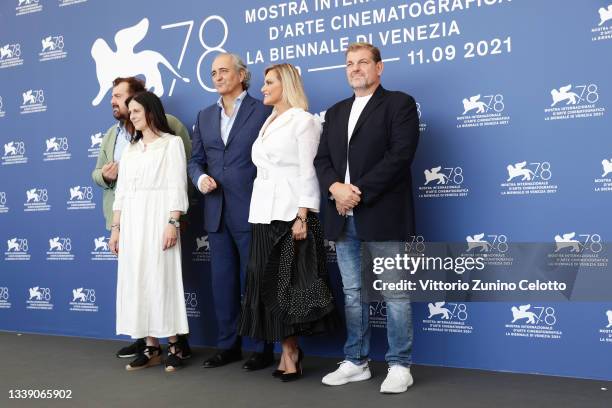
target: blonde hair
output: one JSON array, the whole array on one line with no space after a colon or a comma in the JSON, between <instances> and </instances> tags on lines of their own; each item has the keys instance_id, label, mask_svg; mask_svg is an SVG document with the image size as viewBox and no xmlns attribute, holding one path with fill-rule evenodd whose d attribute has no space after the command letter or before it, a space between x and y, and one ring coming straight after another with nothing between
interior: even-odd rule
<instances>
[{"instance_id":1,"label":"blonde hair","mask_svg":"<svg viewBox=\"0 0 612 408\"><path fill-rule=\"evenodd\" d=\"M308 101L304 89L301 77L297 69L293 65L286 63L281 63L266 68L264 74L267 75L270 71L274 71L281 83L283 91L283 99L290 107L298 107L308 111Z\"/></svg>"}]
</instances>

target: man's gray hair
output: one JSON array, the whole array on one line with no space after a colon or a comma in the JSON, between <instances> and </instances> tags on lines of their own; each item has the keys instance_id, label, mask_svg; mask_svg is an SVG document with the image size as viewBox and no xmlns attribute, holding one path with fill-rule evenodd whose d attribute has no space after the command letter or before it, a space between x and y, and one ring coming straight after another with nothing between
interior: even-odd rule
<instances>
[{"instance_id":1,"label":"man's gray hair","mask_svg":"<svg viewBox=\"0 0 612 408\"><path fill-rule=\"evenodd\" d=\"M236 70L239 72L244 70L245 76L242 85L243 90L248 90L249 86L250 86L251 74L246 65L239 55L233 53L225 52L224 53L220 53L217 57L221 55L227 55L231 57Z\"/></svg>"}]
</instances>

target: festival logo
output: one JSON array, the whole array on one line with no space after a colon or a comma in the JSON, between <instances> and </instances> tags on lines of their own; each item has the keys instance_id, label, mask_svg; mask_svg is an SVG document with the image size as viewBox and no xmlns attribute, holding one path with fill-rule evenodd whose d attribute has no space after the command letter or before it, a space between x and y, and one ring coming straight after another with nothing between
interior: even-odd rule
<instances>
[{"instance_id":1,"label":"festival logo","mask_svg":"<svg viewBox=\"0 0 612 408\"><path fill-rule=\"evenodd\" d=\"M510 309L512 317L510 323L505 325L506 331L505 335L512 337L521 337L533 339L544 339L548 340L559 339L562 337L562 331L556 329L557 319L555 308L549 306L525 304L525 305L512 306Z\"/></svg>"},{"instance_id":2,"label":"festival logo","mask_svg":"<svg viewBox=\"0 0 612 408\"><path fill-rule=\"evenodd\" d=\"M22 103L20 106L20 114L27 114L44 112L47 110L47 106L45 104L45 95L43 89L29 89L29 90L22 92Z\"/></svg>"},{"instance_id":3,"label":"festival logo","mask_svg":"<svg viewBox=\"0 0 612 408\"><path fill-rule=\"evenodd\" d=\"M57 236L49 239L49 249L46 253L47 256L46 261L74 261L74 254L72 254L72 240L68 237L63 237Z\"/></svg>"},{"instance_id":4,"label":"festival logo","mask_svg":"<svg viewBox=\"0 0 612 408\"><path fill-rule=\"evenodd\" d=\"M198 305L198 300L196 292L184 292L184 297L187 314L188 317L193 318L199 318L201 314Z\"/></svg>"},{"instance_id":5,"label":"festival logo","mask_svg":"<svg viewBox=\"0 0 612 408\"><path fill-rule=\"evenodd\" d=\"M6 192L2 191L0 191L0 214L2 214L6 213L10 210L8 206L7 205L7 196Z\"/></svg>"},{"instance_id":6,"label":"festival logo","mask_svg":"<svg viewBox=\"0 0 612 408\"><path fill-rule=\"evenodd\" d=\"M592 41L601 41L608 40L612 39L612 2L608 6L600 7L597 11L597 17L592 20L597 23L598 25L591 27Z\"/></svg>"},{"instance_id":7,"label":"festival logo","mask_svg":"<svg viewBox=\"0 0 612 408\"><path fill-rule=\"evenodd\" d=\"M423 117L423 113L422 104L417 102L416 104L417 108L417 112L419 120L419 127L420 133L422 133L426 131L428 126L426 122Z\"/></svg>"},{"instance_id":8,"label":"festival logo","mask_svg":"<svg viewBox=\"0 0 612 408\"><path fill-rule=\"evenodd\" d=\"M140 22L133 26L118 31L114 38L117 51L113 51L106 41L101 38L96 39L91 49L91 54L95 62L97 76L99 84L99 92L92 101L92 106L98 106L111 87L113 80L118 77L145 76L147 88L160 97L164 95L164 89L159 64L163 65L174 75L185 82L189 82L188 78L182 77L161 53L151 50L145 50L135 53L134 49L146 36L149 26L149 18L143 18Z\"/></svg>"},{"instance_id":9,"label":"festival logo","mask_svg":"<svg viewBox=\"0 0 612 408\"><path fill-rule=\"evenodd\" d=\"M531 162L524 161L513 163L506 165L507 176L506 180L500 184L501 196L518 195L549 194L554 194L558 191L558 186L551 182L552 174L551 163L546 161L538 162Z\"/></svg>"},{"instance_id":10,"label":"festival logo","mask_svg":"<svg viewBox=\"0 0 612 408\"><path fill-rule=\"evenodd\" d=\"M109 238L104 235L97 236L93 240L93 249L90 253L92 261L116 261L117 257L110 251L109 244Z\"/></svg>"},{"instance_id":11,"label":"festival logo","mask_svg":"<svg viewBox=\"0 0 612 408\"><path fill-rule=\"evenodd\" d=\"M10 309L12 305L11 306L9 288L7 287L0 287L0 309Z\"/></svg>"},{"instance_id":12,"label":"festival logo","mask_svg":"<svg viewBox=\"0 0 612 408\"><path fill-rule=\"evenodd\" d=\"M602 168L602 172L601 176L594 179L594 192L612 192L612 158L604 158L601 162Z\"/></svg>"},{"instance_id":13,"label":"festival logo","mask_svg":"<svg viewBox=\"0 0 612 408\"><path fill-rule=\"evenodd\" d=\"M64 59L67 57L67 53L65 50L64 35L56 35L54 36L46 36L41 39L41 52L39 52L39 61L41 62L57 60Z\"/></svg>"},{"instance_id":14,"label":"festival logo","mask_svg":"<svg viewBox=\"0 0 612 408\"><path fill-rule=\"evenodd\" d=\"M605 108L599 104L600 97L598 84L593 83L577 85L569 84L561 86L550 91L551 99L550 105L544 109L545 117L545 121L562 120L571 120L602 117L605 113Z\"/></svg>"},{"instance_id":15,"label":"festival logo","mask_svg":"<svg viewBox=\"0 0 612 408\"><path fill-rule=\"evenodd\" d=\"M548 265L551 267L558 267L594 268L601 269L603 273L608 265L608 260L603 240L600 234L594 233L585 233L579 234L574 231L565 233L554 235L554 248L548 255Z\"/></svg>"},{"instance_id":16,"label":"festival logo","mask_svg":"<svg viewBox=\"0 0 612 408\"><path fill-rule=\"evenodd\" d=\"M200 237L196 237L195 242L195 249L192 253L192 258L193 262L210 262L210 244L208 239L208 235L204 235Z\"/></svg>"},{"instance_id":17,"label":"festival logo","mask_svg":"<svg viewBox=\"0 0 612 408\"><path fill-rule=\"evenodd\" d=\"M81 287L72 290L72 299L69 303L70 311L79 312L91 312L95 313L99 311L98 306L96 303L96 293L95 289L90 289Z\"/></svg>"},{"instance_id":18,"label":"festival logo","mask_svg":"<svg viewBox=\"0 0 612 408\"><path fill-rule=\"evenodd\" d=\"M369 304L369 323L370 327L377 328L381 328L385 329L387 326L387 307L386 302L382 301L374 301Z\"/></svg>"},{"instance_id":19,"label":"festival logo","mask_svg":"<svg viewBox=\"0 0 612 408\"><path fill-rule=\"evenodd\" d=\"M69 200L66 202L67 206L67 210L90 210L96 208L96 204L93 200L93 188L90 186L74 186L69 188Z\"/></svg>"},{"instance_id":20,"label":"festival logo","mask_svg":"<svg viewBox=\"0 0 612 408\"><path fill-rule=\"evenodd\" d=\"M4 153L2 157L2 165L24 164L28 162L28 158L26 154L25 142L17 140L13 140L6 143L4 143Z\"/></svg>"},{"instance_id":21,"label":"festival logo","mask_svg":"<svg viewBox=\"0 0 612 408\"><path fill-rule=\"evenodd\" d=\"M18 66L23 65L22 52L20 43L7 43L0 46L0 69L14 67Z\"/></svg>"},{"instance_id":22,"label":"festival logo","mask_svg":"<svg viewBox=\"0 0 612 408\"><path fill-rule=\"evenodd\" d=\"M102 132L98 132L90 135L90 146L88 149L88 157L91 158L95 158L97 159L100 153L101 145L103 138L103 134Z\"/></svg>"},{"instance_id":23,"label":"festival logo","mask_svg":"<svg viewBox=\"0 0 612 408\"><path fill-rule=\"evenodd\" d=\"M425 253L426 249L426 245L425 240L423 235L414 235L409 238L409 240L404 243L404 252L408 255L417 256L421 256Z\"/></svg>"},{"instance_id":24,"label":"festival logo","mask_svg":"<svg viewBox=\"0 0 612 408\"><path fill-rule=\"evenodd\" d=\"M38 12L42 11L43 7L41 0L17 0L16 12L16 16L19 16Z\"/></svg>"},{"instance_id":25,"label":"festival logo","mask_svg":"<svg viewBox=\"0 0 612 408\"><path fill-rule=\"evenodd\" d=\"M47 203L49 199L47 188L32 188L27 190L26 191L26 200L24 204L24 212L35 212L48 211L51 209L51 205Z\"/></svg>"},{"instance_id":26,"label":"festival logo","mask_svg":"<svg viewBox=\"0 0 612 408\"><path fill-rule=\"evenodd\" d=\"M53 310L54 306L52 302L52 298L51 289L45 287L35 286L28 289L28 293L26 299L26 309L31 310Z\"/></svg>"},{"instance_id":27,"label":"festival logo","mask_svg":"<svg viewBox=\"0 0 612 408\"><path fill-rule=\"evenodd\" d=\"M478 94L462 99L462 105L463 109L461 115L457 116L457 128L467 128L491 126L504 126L509 124L511 117L505 114L506 107L503 94L496 94L484 95Z\"/></svg>"},{"instance_id":28,"label":"festival logo","mask_svg":"<svg viewBox=\"0 0 612 408\"><path fill-rule=\"evenodd\" d=\"M422 320L422 328L423 332L438 333L471 334L474 327L467 323L468 317L468 308L466 304L440 301L442 302L428 303L428 317Z\"/></svg>"},{"instance_id":29,"label":"festival logo","mask_svg":"<svg viewBox=\"0 0 612 408\"><path fill-rule=\"evenodd\" d=\"M612 344L612 310L607 310L605 313L604 327L599 330L599 341L605 343ZM1 302L0 307L1 309Z\"/></svg>"},{"instance_id":30,"label":"festival logo","mask_svg":"<svg viewBox=\"0 0 612 408\"><path fill-rule=\"evenodd\" d=\"M4 261L30 261L29 246L27 238L14 237L7 240L7 249L4 254L5 256Z\"/></svg>"},{"instance_id":31,"label":"festival logo","mask_svg":"<svg viewBox=\"0 0 612 408\"><path fill-rule=\"evenodd\" d=\"M335 241L331 241L326 239L324 241L324 245L326 250L327 258L327 262L330 263L337 263L336 246L336 245Z\"/></svg>"},{"instance_id":32,"label":"festival logo","mask_svg":"<svg viewBox=\"0 0 612 408\"><path fill-rule=\"evenodd\" d=\"M62 160L71 160L71 155L69 142L67 137L52 137L45 140L45 150L43 153L43 162Z\"/></svg>"},{"instance_id":33,"label":"festival logo","mask_svg":"<svg viewBox=\"0 0 612 408\"><path fill-rule=\"evenodd\" d=\"M429 169L424 169L424 182L422 186L419 186L419 198L450 198L465 197L469 195L469 190L464 183L465 181L462 167L444 167L440 165Z\"/></svg>"}]
</instances>

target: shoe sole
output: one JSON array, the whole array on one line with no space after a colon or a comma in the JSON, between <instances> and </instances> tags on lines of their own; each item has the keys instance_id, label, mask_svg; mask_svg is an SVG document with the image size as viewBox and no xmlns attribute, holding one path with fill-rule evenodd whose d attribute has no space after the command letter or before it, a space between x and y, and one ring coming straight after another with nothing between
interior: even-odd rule
<instances>
[{"instance_id":1,"label":"shoe sole","mask_svg":"<svg viewBox=\"0 0 612 408\"><path fill-rule=\"evenodd\" d=\"M223 364L217 365L206 365L206 362L202 364L202 367L206 369L222 367L233 363L242 361L242 358L234 360L232 360L227 362Z\"/></svg>"},{"instance_id":2,"label":"shoe sole","mask_svg":"<svg viewBox=\"0 0 612 408\"><path fill-rule=\"evenodd\" d=\"M129 365L129 364L125 367L127 371L135 371L146 368L158 365L160 365L162 361L160 356L153 356L145 365L137 367L133 367Z\"/></svg>"},{"instance_id":3,"label":"shoe sole","mask_svg":"<svg viewBox=\"0 0 612 408\"><path fill-rule=\"evenodd\" d=\"M165 373L166 372L175 372L179 370L180 368L181 367L167 366L164 368Z\"/></svg>"},{"instance_id":4,"label":"shoe sole","mask_svg":"<svg viewBox=\"0 0 612 408\"><path fill-rule=\"evenodd\" d=\"M122 355L116 355L117 358L132 358L138 356L136 355L138 354L134 353L132 354L126 355L128 354Z\"/></svg>"},{"instance_id":5,"label":"shoe sole","mask_svg":"<svg viewBox=\"0 0 612 408\"><path fill-rule=\"evenodd\" d=\"M397 394L402 393L407 391L407 389L413 385L414 381L411 381L407 386L402 388L403 389L391 390L383 390L381 387L380 392L380 393L385 394Z\"/></svg>"},{"instance_id":6,"label":"shoe sole","mask_svg":"<svg viewBox=\"0 0 612 408\"><path fill-rule=\"evenodd\" d=\"M367 380L371 378L371 373L369 370L362 373L361 373L348 378L343 381L337 382L324 382L326 381L322 380L323 385L334 386L344 385L348 383L355 382L363 381Z\"/></svg>"},{"instance_id":7,"label":"shoe sole","mask_svg":"<svg viewBox=\"0 0 612 408\"><path fill-rule=\"evenodd\" d=\"M270 362L265 364L260 367L254 368L248 368L243 366L242 368L243 370L251 372L252 371L257 371L268 368L274 364L274 360Z\"/></svg>"}]
</instances>

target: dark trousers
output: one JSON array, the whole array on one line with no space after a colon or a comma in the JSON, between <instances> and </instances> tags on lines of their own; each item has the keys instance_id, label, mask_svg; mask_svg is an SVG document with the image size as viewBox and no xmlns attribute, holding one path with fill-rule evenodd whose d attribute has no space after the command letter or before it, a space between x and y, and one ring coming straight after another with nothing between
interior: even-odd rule
<instances>
[{"instance_id":1,"label":"dark trousers","mask_svg":"<svg viewBox=\"0 0 612 408\"><path fill-rule=\"evenodd\" d=\"M241 305L241 299L245 289L246 281L246 271L249 255L251 231L233 231L225 222L223 216L219 231L209 234L209 240L211 248L211 273L213 300L218 329L217 347L221 349L241 348L241 338L237 333L237 326ZM263 351L265 342L255 341L255 351Z\"/></svg>"}]
</instances>

